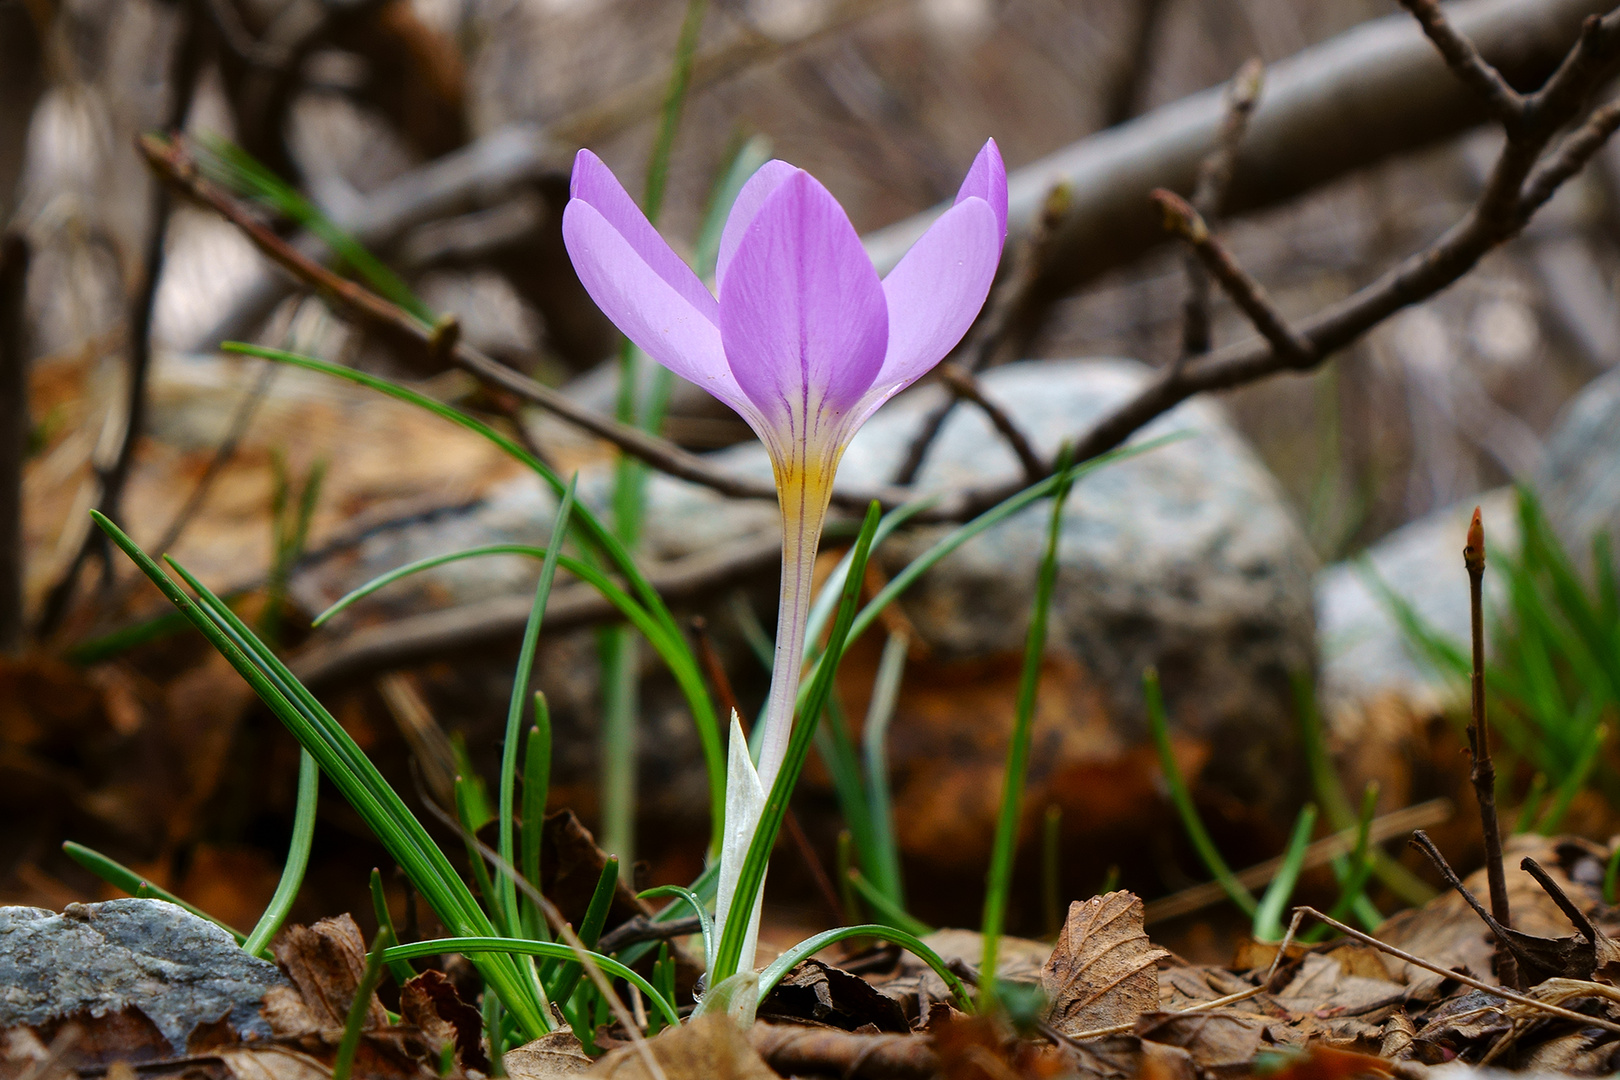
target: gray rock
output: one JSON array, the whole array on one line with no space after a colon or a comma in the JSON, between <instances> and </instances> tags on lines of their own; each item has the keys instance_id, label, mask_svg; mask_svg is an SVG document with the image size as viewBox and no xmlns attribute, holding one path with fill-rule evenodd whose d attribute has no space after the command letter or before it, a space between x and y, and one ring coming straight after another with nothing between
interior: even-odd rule
<instances>
[{"instance_id":1,"label":"gray rock","mask_svg":"<svg viewBox=\"0 0 1620 1080\"><path fill-rule=\"evenodd\" d=\"M1620 537L1620 369L1593 380L1566 405L1545 444L1541 467L1531 482L1554 529L1582 566L1586 565L1594 533L1605 530L1611 538Z\"/></svg>"},{"instance_id":2,"label":"gray rock","mask_svg":"<svg viewBox=\"0 0 1620 1080\"><path fill-rule=\"evenodd\" d=\"M31 907L0 907L0 1028L22 1025L36 1026L86 1011L96 1018L134 1007L146 1015L170 1042L176 1054L185 1053L188 1036L198 1025L226 1019L240 1036L268 1037L271 1033L258 1008L270 987L290 985L274 965L247 955L226 931L167 902L149 899L121 899L101 903L69 905L62 915Z\"/></svg>"},{"instance_id":3,"label":"gray rock","mask_svg":"<svg viewBox=\"0 0 1620 1080\"><path fill-rule=\"evenodd\" d=\"M1427 625L1457 642L1466 643L1470 635L1467 575L1461 554L1472 511L1480 505L1487 535L1487 555L1517 551L1518 535L1514 489L1501 487L1436 511L1389 534L1366 551L1362 557L1328 567L1317 577L1316 594L1322 695L1333 706L1352 706L1386 693L1396 693L1422 711L1444 705L1461 689L1414 651L1386 599L1373 583L1376 579L1405 601ZM1501 578L1487 572L1485 594L1488 617L1500 601Z\"/></svg>"}]
</instances>

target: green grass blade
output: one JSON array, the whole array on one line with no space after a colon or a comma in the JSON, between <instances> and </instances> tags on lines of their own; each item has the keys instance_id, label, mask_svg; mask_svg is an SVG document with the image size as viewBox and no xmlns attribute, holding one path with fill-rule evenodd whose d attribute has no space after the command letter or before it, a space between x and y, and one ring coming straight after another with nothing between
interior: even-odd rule
<instances>
[{"instance_id":1,"label":"green grass blade","mask_svg":"<svg viewBox=\"0 0 1620 1080\"><path fill-rule=\"evenodd\" d=\"M106 517L92 511L93 520L233 666L302 745L387 848L447 926L460 934L493 934L493 927L453 868L416 819L338 723L228 607L171 559L171 565L197 592L200 603L191 599L156 563ZM538 1037L550 1028L536 997L521 980L515 965L508 959L501 963L485 963L480 970L508 1003L528 1034Z\"/></svg>"},{"instance_id":2,"label":"green grass blade","mask_svg":"<svg viewBox=\"0 0 1620 1080\"><path fill-rule=\"evenodd\" d=\"M1199 856L1234 904L1252 917L1257 912L1258 904L1251 892L1235 876L1220 854L1204 827L1185 781L1175 760L1169 736L1168 722L1156 670L1150 667L1144 673L1144 687L1150 731L1155 743L1168 789L1183 824Z\"/></svg>"},{"instance_id":3,"label":"green grass blade","mask_svg":"<svg viewBox=\"0 0 1620 1080\"><path fill-rule=\"evenodd\" d=\"M1297 882L1316 821L1317 809L1313 804L1306 804L1299 813L1288 845L1285 850L1282 863L1259 903L1253 919L1253 936L1257 941L1266 942L1280 941L1283 937L1282 916Z\"/></svg>"},{"instance_id":4,"label":"green grass blade","mask_svg":"<svg viewBox=\"0 0 1620 1080\"><path fill-rule=\"evenodd\" d=\"M343 1036L332 1066L332 1080L349 1080L359 1046L370 1003L381 976L386 951L392 943L392 933L384 926L376 935L348 1012Z\"/></svg>"},{"instance_id":5,"label":"green grass blade","mask_svg":"<svg viewBox=\"0 0 1620 1080\"><path fill-rule=\"evenodd\" d=\"M829 696L824 723L818 724L814 737L814 746L832 782L835 798L853 841L858 859L863 866L875 866L881 858L875 838L865 783L859 757L849 731L848 720L836 695Z\"/></svg>"},{"instance_id":6,"label":"green grass blade","mask_svg":"<svg viewBox=\"0 0 1620 1080\"><path fill-rule=\"evenodd\" d=\"M638 894L638 898L644 900L665 897L675 898L689 905L699 921L705 956L705 972L712 964L715 946L712 916L703 902L694 891L674 885L666 885L647 889Z\"/></svg>"},{"instance_id":7,"label":"green grass blade","mask_svg":"<svg viewBox=\"0 0 1620 1080\"><path fill-rule=\"evenodd\" d=\"M815 729L825 708L836 669L847 642L859 596L860 584L880 518L880 507L875 502L870 506L855 546L851 570L843 586L838 612L822 663L818 665L808 693L800 697L804 704L790 738L784 761L770 789L738 877L732 902L734 911L750 912L762 887L769 856L785 816L791 795L809 752ZM711 986L737 973L750 919L737 917L726 921L711 974Z\"/></svg>"},{"instance_id":8,"label":"green grass blade","mask_svg":"<svg viewBox=\"0 0 1620 1080\"><path fill-rule=\"evenodd\" d=\"M1335 865L1335 875L1340 877L1340 894L1328 913L1331 918L1342 921L1354 914L1360 917L1371 903L1364 893L1374 867L1372 856L1374 852L1370 840L1371 824L1375 815L1379 788L1377 781L1370 781L1365 788L1360 815L1357 824L1356 842L1350 856L1343 866ZM1332 930L1327 924L1320 924L1303 936L1305 941L1325 940ZM1382 921L1374 908L1371 930Z\"/></svg>"},{"instance_id":9,"label":"green grass blade","mask_svg":"<svg viewBox=\"0 0 1620 1080\"><path fill-rule=\"evenodd\" d=\"M395 942L399 941L398 934L390 913L380 871L374 867L371 872L369 885L374 917L380 930L386 930ZM387 963L388 968L397 985L402 987L415 976L414 970L406 960L394 960Z\"/></svg>"},{"instance_id":10,"label":"green grass blade","mask_svg":"<svg viewBox=\"0 0 1620 1080\"><path fill-rule=\"evenodd\" d=\"M577 473L565 491L557 513L522 640L504 731L498 795L498 852L508 864L516 865L514 830L514 810L521 724L545 609L550 595L562 547L575 501ZM498 898L510 936L521 936L522 924L515 883L504 873L500 878Z\"/></svg>"},{"instance_id":11,"label":"green grass blade","mask_svg":"<svg viewBox=\"0 0 1620 1080\"><path fill-rule=\"evenodd\" d=\"M488 954L506 954L538 957L578 964L578 959L570 946L562 943L491 937L464 936L436 939L395 946L386 951L386 960L402 960L452 953L473 957ZM606 975L623 979L637 986L656 1006L668 1024L674 1025L679 1022L674 1006L642 976L618 960L602 954L588 951L590 957Z\"/></svg>"},{"instance_id":12,"label":"green grass blade","mask_svg":"<svg viewBox=\"0 0 1620 1080\"><path fill-rule=\"evenodd\" d=\"M246 943L247 936L224 923L210 914L146 880L129 868L90 848L68 840L62 844L62 851L80 865L101 879L132 896L145 895L171 903L202 919L218 926L230 933L239 945Z\"/></svg>"},{"instance_id":13,"label":"green grass blade","mask_svg":"<svg viewBox=\"0 0 1620 1080\"><path fill-rule=\"evenodd\" d=\"M959 1009L973 1011L973 1002L966 986L938 954L915 936L888 926L867 924L833 929L811 937L786 951L761 972L758 992L761 1003L788 972L808 958L836 943L853 938L878 938L899 946L925 962L945 983L955 998Z\"/></svg>"},{"instance_id":14,"label":"green grass blade","mask_svg":"<svg viewBox=\"0 0 1620 1080\"><path fill-rule=\"evenodd\" d=\"M896 708L910 642L906 634L891 634L886 641L879 663L863 731L867 799L877 861L867 866L873 884L896 906L903 910L905 903L898 844L895 834L888 769L887 736Z\"/></svg>"},{"instance_id":15,"label":"green grass blade","mask_svg":"<svg viewBox=\"0 0 1620 1080\"><path fill-rule=\"evenodd\" d=\"M319 767L307 750L301 750L299 775L294 820L288 854L278 885L265 911L243 945L250 954L268 958L270 942L283 924L299 891L307 868L315 827L319 785Z\"/></svg>"},{"instance_id":16,"label":"green grass blade","mask_svg":"<svg viewBox=\"0 0 1620 1080\"><path fill-rule=\"evenodd\" d=\"M1006 762L1002 797L987 877L982 929L983 949L980 979L981 1004L993 1006L996 999L996 979L1000 938L1004 928L1028 766L1041 669L1043 664L1050 611L1056 585L1063 512L1072 484L1072 448L1065 445L1059 460L1045 547L1038 574Z\"/></svg>"},{"instance_id":17,"label":"green grass blade","mask_svg":"<svg viewBox=\"0 0 1620 1080\"><path fill-rule=\"evenodd\" d=\"M545 811L548 799L551 753L551 730L548 704L543 693L537 691L534 696L536 723L530 728L525 745L525 759L520 846L521 870L526 880L538 891L541 887L541 852ZM543 938L545 934L544 916L531 904L526 907L525 936Z\"/></svg>"},{"instance_id":18,"label":"green grass blade","mask_svg":"<svg viewBox=\"0 0 1620 1080\"><path fill-rule=\"evenodd\" d=\"M903 907L897 904L857 869L852 868L847 871L848 884L865 900L885 923L899 930L919 936L924 936L933 933L934 929L908 913Z\"/></svg>"},{"instance_id":19,"label":"green grass blade","mask_svg":"<svg viewBox=\"0 0 1620 1080\"><path fill-rule=\"evenodd\" d=\"M610 855L606 860L581 921L578 936L585 949L593 950L599 940L607 918L618 882L620 862L618 858ZM548 998L555 1001L566 1001L570 999L584 974L582 966L575 965L563 969L554 985L548 988Z\"/></svg>"}]
</instances>

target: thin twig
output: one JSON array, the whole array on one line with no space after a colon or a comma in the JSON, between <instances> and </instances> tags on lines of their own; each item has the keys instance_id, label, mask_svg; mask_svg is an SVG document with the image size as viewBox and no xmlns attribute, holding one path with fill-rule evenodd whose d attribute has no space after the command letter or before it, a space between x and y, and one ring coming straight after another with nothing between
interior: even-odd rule
<instances>
[{"instance_id":1,"label":"thin twig","mask_svg":"<svg viewBox=\"0 0 1620 1080\"><path fill-rule=\"evenodd\" d=\"M598 941L597 950L607 956L636 944L651 941L664 941L697 933L701 930L701 921L696 915L664 922L657 922L638 914L602 936Z\"/></svg>"},{"instance_id":2,"label":"thin twig","mask_svg":"<svg viewBox=\"0 0 1620 1080\"><path fill-rule=\"evenodd\" d=\"M1400 949L1336 920L1312 907L1302 905L1295 908L1296 913L1308 914L1343 934L1373 948L1414 966L1502 999L1585 1025L1598 1027L1620 1033L1620 1023L1546 1003L1500 986L1494 986L1461 971L1444 968L1435 963Z\"/></svg>"},{"instance_id":3,"label":"thin twig","mask_svg":"<svg viewBox=\"0 0 1620 1080\"><path fill-rule=\"evenodd\" d=\"M30 246L21 232L9 232L0 238L0 656L20 650L24 639L23 585L25 570L22 485L25 454L30 430L25 307L25 295Z\"/></svg>"},{"instance_id":4,"label":"thin twig","mask_svg":"<svg viewBox=\"0 0 1620 1080\"><path fill-rule=\"evenodd\" d=\"M1292 328L1270 300L1262 286L1243 270L1221 243L1214 238L1199 212L1183 198L1165 189L1156 189L1149 196L1161 211L1165 228L1185 241L1207 271L1221 286L1275 351L1297 366L1311 363L1314 351L1312 343Z\"/></svg>"},{"instance_id":5,"label":"thin twig","mask_svg":"<svg viewBox=\"0 0 1620 1080\"><path fill-rule=\"evenodd\" d=\"M1480 812L1492 915L1503 927L1511 930L1512 924L1503 863L1502 842L1496 804L1496 774L1490 752L1490 741L1485 694L1485 651L1482 585L1486 559L1485 540L1480 508L1476 507L1468 531L1463 556L1469 579L1470 616L1472 651L1471 695L1471 722L1467 730L1472 765L1470 775ZM1517 964L1505 939L1499 937L1496 947L1497 972L1504 984L1522 988Z\"/></svg>"},{"instance_id":6,"label":"thin twig","mask_svg":"<svg viewBox=\"0 0 1620 1080\"><path fill-rule=\"evenodd\" d=\"M1260 61L1255 57L1246 62L1234 76L1227 89L1224 114L1214 149L1201 160L1191 204L1206 221L1213 221L1221 214L1234 172L1238 151L1260 94L1264 69ZM1183 365L1191 358L1207 353L1211 346L1210 284L1208 272L1195 253L1189 250L1185 257L1185 272L1189 291L1185 300L1182 345L1176 364Z\"/></svg>"},{"instance_id":7,"label":"thin twig","mask_svg":"<svg viewBox=\"0 0 1620 1080\"><path fill-rule=\"evenodd\" d=\"M1485 101L1493 117L1506 126L1512 126L1521 121L1525 112L1525 101L1482 56L1472 42L1454 28L1446 18L1437 0L1398 0L1417 19L1424 32L1457 76Z\"/></svg>"},{"instance_id":8,"label":"thin twig","mask_svg":"<svg viewBox=\"0 0 1620 1080\"><path fill-rule=\"evenodd\" d=\"M1029 440L1012 419L1001 407L988 397L973 374L954 362L947 362L939 368L941 378L956 398L969 401L982 411L1015 454L1023 468L1027 483L1036 483L1049 472L1049 465L1042 459Z\"/></svg>"},{"instance_id":9,"label":"thin twig","mask_svg":"<svg viewBox=\"0 0 1620 1080\"><path fill-rule=\"evenodd\" d=\"M1057 184L1048 190L1039 220L1015 252L1003 281L995 288L967 344L960 351L967 356L962 366L973 375L992 365L1010 344L1029 339L1052 301L1034 288L1047 261L1051 240L1068 211L1073 191L1065 184ZM953 393L923 419L892 481L903 486L914 483L927 454L960 397Z\"/></svg>"}]
</instances>

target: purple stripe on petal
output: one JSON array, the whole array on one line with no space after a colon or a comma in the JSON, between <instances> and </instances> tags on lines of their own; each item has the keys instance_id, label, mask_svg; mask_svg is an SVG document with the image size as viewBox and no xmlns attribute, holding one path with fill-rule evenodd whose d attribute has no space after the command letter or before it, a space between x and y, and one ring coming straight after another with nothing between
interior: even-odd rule
<instances>
[{"instance_id":1,"label":"purple stripe on petal","mask_svg":"<svg viewBox=\"0 0 1620 1080\"><path fill-rule=\"evenodd\" d=\"M571 198L593 206L613 228L618 231L646 264L710 322L717 321L718 311L716 301L698 277L659 235L632 198L602 161L590 150L582 149L576 155L570 186Z\"/></svg>"},{"instance_id":2,"label":"purple stripe on petal","mask_svg":"<svg viewBox=\"0 0 1620 1080\"><path fill-rule=\"evenodd\" d=\"M740 189L727 218L718 247L715 275L716 290L720 290L733 255L748 227L768 197L790 176L799 170L785 162L773 159L759 168Z\"/></svg>"},{"instance_id":3,"label":"purple stripe on petal","mask_svg":"<svg viewBox=\"0 0 1620 1080\"><path fill-rule=\"evenodd\" d=\"M1007 185L1005 168L997 145L993 138L988 140L975 159L959 190L955 200L958 204L967 198L975 196L985 200L995 214L998 222L1000 238L1004 241L1007 234Z\"/></svg>"},{"instance_id":4,"label":"purple stripe on petal","mask_svg":"<svg viewBox=\"0 0 1620 1080\"><path fill-rule=\"evenodd\" d=\"M968 197L939 217L882 282L888 309L889 333L887 353L873 389L891 393L909 384L934 367L962 338L980 311L991 287L1002 250L1000 227L992 208L979 197Z\"/></svg>"},{"instance_id":5,"label":"purple stripe on petal","mask_svg":"<svg viewBox=\"0 0 1620 1080\"><path fill-rule=\"evenodd\" d=\"M727 359L740 387L783 434L800 443L826 428L860 400L881 367L888 339L888 308L882 286L847 216L829 192L805 172L795 171L766 199L735 248L721 295L720 326Z\"/></svg>"},{"instance_id":6,"label":"purple stripe on petal","mask_svg":"<svg viewBox=\"0 0 1620 1080\"><path fill-rule=\"evenodd\" d=\"M633 342L669 370L703 388L750 419L757 415L725 361L719 328L651 268L621 232L591 204L575 198L565 207L562 228L565 244L582 284L599 308Z\"/></svg>"}]
</instances>

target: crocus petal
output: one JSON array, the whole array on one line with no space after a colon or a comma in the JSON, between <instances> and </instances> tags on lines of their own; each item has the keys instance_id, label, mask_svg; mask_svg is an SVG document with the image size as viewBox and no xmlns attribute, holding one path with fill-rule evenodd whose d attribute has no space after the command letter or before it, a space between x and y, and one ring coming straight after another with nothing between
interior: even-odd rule
<instances>
[{"instance_id":1,"label":"crocus petal","mask_svg":"<svg viewBox=\"0 0 1620 1080\"><path fill-rule=\"evenodd\" d=\"M1008 231L1007 186L1005 167L995 140L990 138L976 157L961 186L955 200L956 205L974 196L984 199L996 215L1000 237L1004 241Z\"/></svg>"},{"instance_id":2,"label":"crocus petal","mask_svg":"<svg viewBox=\"0 0 1620 1080\"><path fill-rule=\"evenodd\" d=\"M851 223L833 196L807 173L795 171L766 199L735 249L720 300L720 327L725 353L738 384L768 420L771 429L760 433L770 447L805 446L834 434L842 418L871 385L882 364L888 336L888 310L881 283Z\"/></svg>"},{"instance_id":3,"label":"crocus petal","mask_svg":"<svg viewBox=\"0 0 1620 1080\"><path fill-rule=\"evenodd\" d=\"M889 335L887 353L872 390L886 398L932 369L961 339L979 313L993 281L1003 245L999 225L990 206L983 200L972 196L944 213L905 255L882 283L888 306Z\"/></svg>"},{"instance_id":4,"label":"crocus petal","mask_svg":"<svg viewBox=\"0 0 1620 1080\"><path fill-rule=\"evenodd\" d=\"M589 150L581 149L576 155L570 185L571 198L593 206L651 269L711 323L717 320L717 304L700 279L660 236L633 199L603 162Z\"/></svg>"},{"instance_id":5,"label":"crocus petal","mask_svg":"<svg viewBox=\"0 0 1620 1080\"><path fill-rule=\"evenodd\" d=\"M768 197L790 176L798 170L793 166L780 160L773 159L759 168L740 189L728 214L717 251L715 282L717 290L722 289L725 275L736 249L747 229Z\"/></svg>"},{"instance_id":6,"label":"crocus petal","mask_svg":"<svg viewBox=\"0 0 1620 1080\"><path fill-rule=\"evenodd\" d=\"M719 328L651 267L631 244L593 205L575 198L565 207L562 229L567 249L583 286L602 312L632 341L657 362L735 408L751 421L757 415L726 364Z\"/></svg>"}]
</instances>

